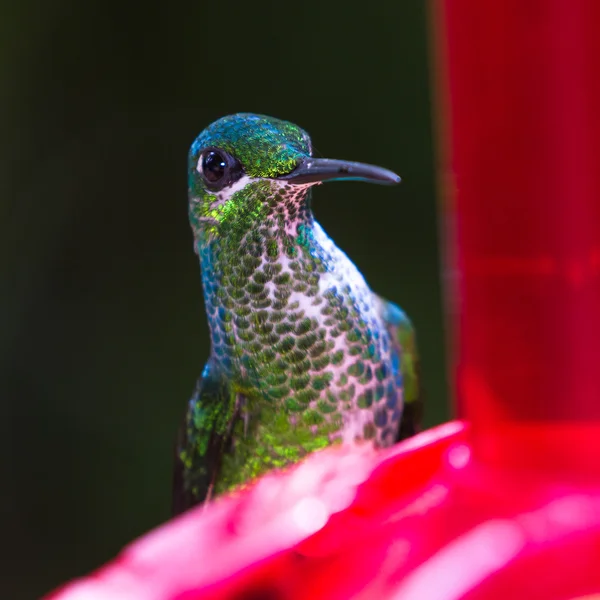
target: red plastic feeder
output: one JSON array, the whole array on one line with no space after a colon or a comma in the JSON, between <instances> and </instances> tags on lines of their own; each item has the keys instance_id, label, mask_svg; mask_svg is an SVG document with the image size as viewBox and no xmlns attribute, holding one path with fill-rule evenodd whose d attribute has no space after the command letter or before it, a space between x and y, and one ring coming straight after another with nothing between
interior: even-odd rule
<instances>
[{"instance_id":1,"label":"red plastic feeder","mask_svg":"<svg viewBox=\"0 0 600 600\"><path fill-rule=\"evenodd\" d=\"M571 599L600 592L600 37L600 3L594 0L439 0L434 8L442 103L444 192L453 272L451 292L454 335L453 370L461 420L440 426L383 453L331 449L313 456L289 473L267 475L246 493L220 500L206 510L196 509L136 541L109 565L55 593L53 600L332 599L468 599L521 598Z\"/></svg>"}]
</instances>

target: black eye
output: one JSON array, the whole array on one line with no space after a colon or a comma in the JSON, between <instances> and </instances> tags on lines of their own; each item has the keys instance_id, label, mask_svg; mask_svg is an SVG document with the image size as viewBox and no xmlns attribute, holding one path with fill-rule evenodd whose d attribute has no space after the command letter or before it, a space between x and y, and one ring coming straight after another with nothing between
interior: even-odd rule
<instances>
[{"instance_id":1,"label":"black eye","mask_svg":"<svg viewBox=\"0 0 600 600\"><path fill-rule=\"evenodd\" d=\"M218 183L225 176L227 168L227 162L224 156L222 156L219 152L210 150L203 154L202 161L202 172L206 180L211 183Z\"/></svg>"},{"instance_id":2,"label":"black eye","mask_svg":"<svg viewBox=\"0 0 600 600\"><path fill-rule=\"evenodd\" d=\"M203 179L207 188L212 191L220 191L240 179L244 172L240 163L232 156L225 151L217 147L206 147L201 152L198 163L197 168Z\"/></svg>"}]
</instances>

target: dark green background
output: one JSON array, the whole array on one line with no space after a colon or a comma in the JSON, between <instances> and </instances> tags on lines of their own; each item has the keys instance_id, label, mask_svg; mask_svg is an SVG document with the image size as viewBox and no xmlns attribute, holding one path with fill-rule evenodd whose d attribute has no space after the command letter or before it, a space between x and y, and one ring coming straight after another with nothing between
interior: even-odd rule
<instances>
[{"instance_id":1,"label":"dark green background","mask_svg":"<svg viewBox=\"0 0 600 600\"><path fill-rule=\"evenodd\" d=\"M34 598L66 579L84 573L116 554L125 543L169 518L172 441L188 396L209 351L199 274L186 213L186 154L191 141L211 120L235 111L259 112L295 121L310 132L319 155L371 162L396 170L405 180L397 189L354 183L333 183L317 189L313 206L322 225L357 264L375 290L404 306L419 330L428 400L427 426L447 418L430 97L426 10L422 0L367 2L340 0L321 3L234 4L214 1L143 3L21 0L0 17L0 186L2 234L0 361L0 528L5 549L0 598Z\"/></svg>"}]
</instances>

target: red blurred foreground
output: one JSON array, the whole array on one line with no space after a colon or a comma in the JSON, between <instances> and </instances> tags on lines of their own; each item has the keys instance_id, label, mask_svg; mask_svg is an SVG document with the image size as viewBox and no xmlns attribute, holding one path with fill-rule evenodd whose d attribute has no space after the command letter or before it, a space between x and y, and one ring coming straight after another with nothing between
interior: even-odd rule
<instances>
[{"instance_id":1,"label":"red blurred foreground","mask_svg":"<svg viewBox=\"0 0 600 600\"><path fill-rule=\"evenodd\" d=\"M219 501L208 510L194 510L134 543L112 564L57 593L53 600L138 600L354 598L445 599L545 598L570 599L600 592L600 112L600 1L586 0L441 0L434 5L442 98L443 147L446 212L455 264L451 302L456 342L453 368L463 422L448 423L380 455L364 450L332 449L313 456L291 473L267 476L247 493Z\"/></svg>"},{"instance_id":2,"label":"red blurred foreground","mask_svg":"<svg viewBox=\"0 0 600 600\"><path fill-rule=\"evenodd\" d=\"M370 452L331 450L313 456L287 476L266 476L247 495L222 500L204 513L198 509L156 530L127 548L115 562L82 581L70 585L52 600L193 600L264 600L316 598L365 600L391 598L429 599L474 598L568 598L600 587L600 570L596 561L600 542L600 490L554 482L538 481L530 474L517 477L473 463L467 426L459 422L443 425L378 456Z\"/></svg>"}]
</instances>

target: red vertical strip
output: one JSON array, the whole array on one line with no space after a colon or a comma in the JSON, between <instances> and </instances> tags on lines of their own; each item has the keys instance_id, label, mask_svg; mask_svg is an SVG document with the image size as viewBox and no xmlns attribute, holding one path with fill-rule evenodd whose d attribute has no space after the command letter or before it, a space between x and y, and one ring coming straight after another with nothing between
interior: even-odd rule
<instances>
[{"instance_id":1,"label":"red vertical strip","mask_svg":"<svg viewBox=\"0 0 600 600\"><path fill-rule=\"evenodd\" d=\"M447 123L445 181L450 181L453 198L451 219L457 226L458 316L456 377L461 415L472 421L482 453L492 449L495 459L511 448L518 454L514 436L517 430L530 440L537 436L557 447L572 441L558 439L557 428L570 428L572 438L576 424L598 424L600 413L600 34L600 2L593 0L440 0L437 6L445 16L443 56ZM589 441L600 451L597 431ZM513 438L502 439L503 431Z\"/></svg>"}]
</instances>

